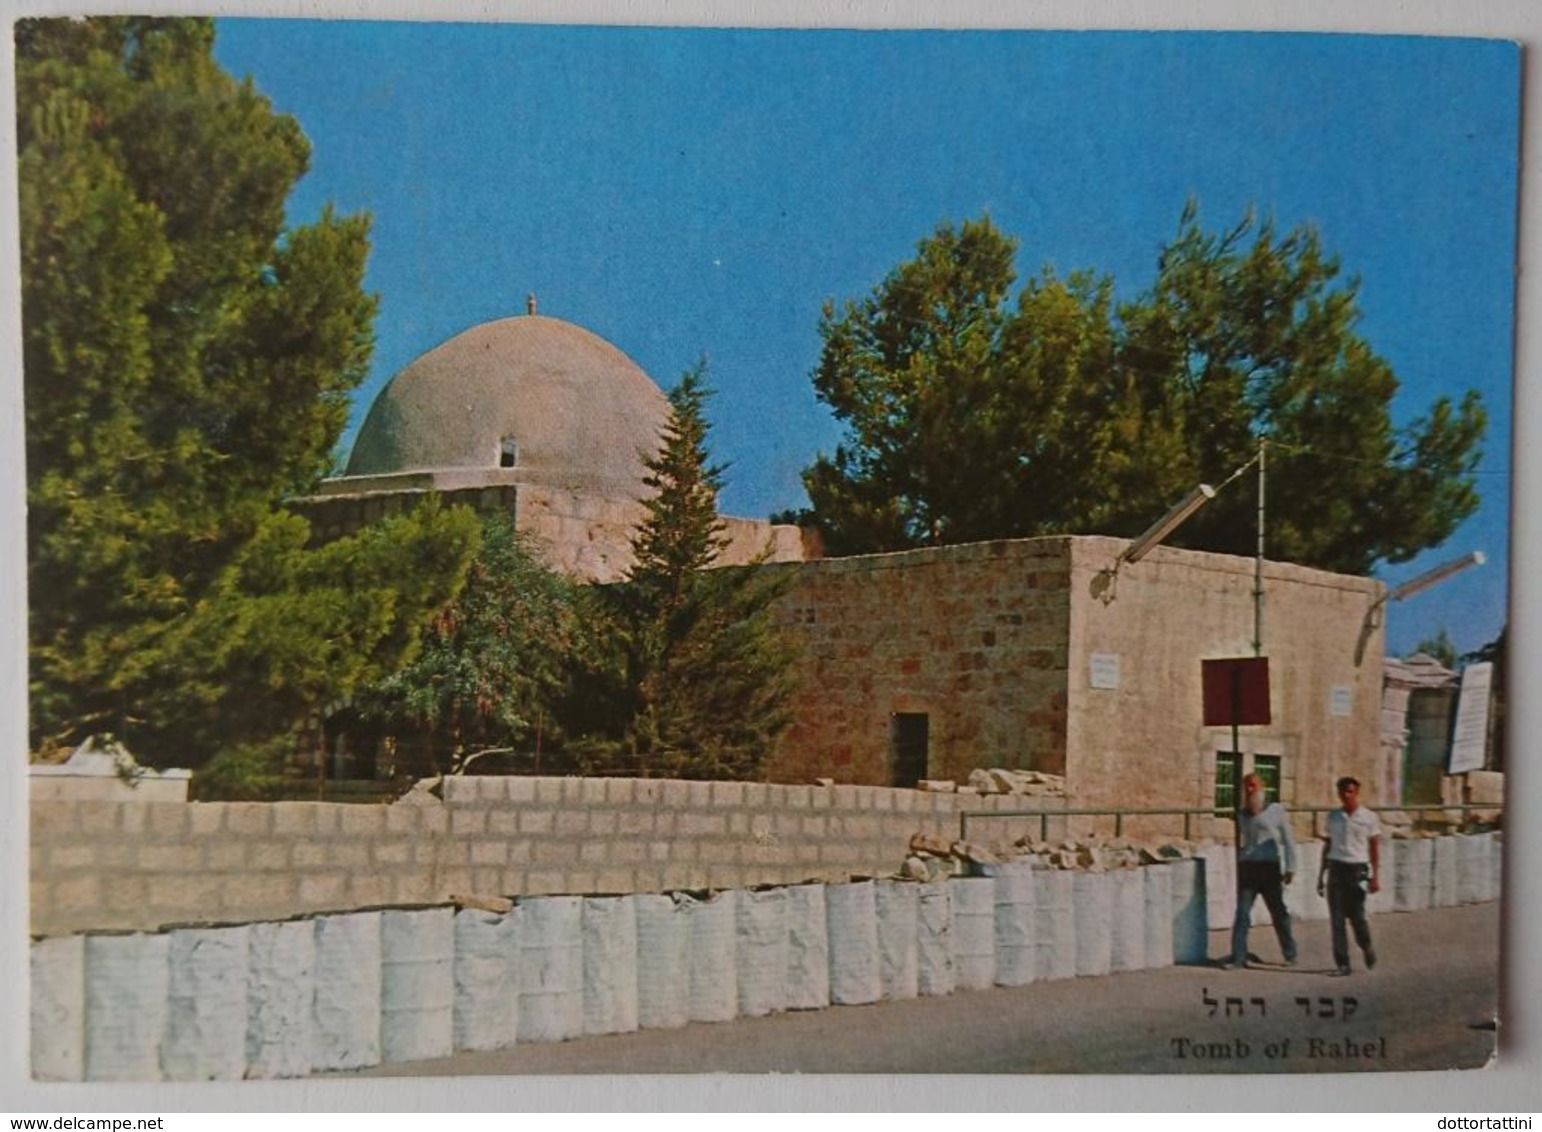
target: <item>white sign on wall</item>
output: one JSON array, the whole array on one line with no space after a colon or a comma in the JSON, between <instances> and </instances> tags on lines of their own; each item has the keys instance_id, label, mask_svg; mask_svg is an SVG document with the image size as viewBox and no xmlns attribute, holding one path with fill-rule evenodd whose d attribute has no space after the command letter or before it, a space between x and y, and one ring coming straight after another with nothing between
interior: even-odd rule
<instances>
[{"instance_id":1,"label":"white sign on wall","mask_svg":"<svg viewBox=\"0 0 1542 1132\"><path fill-rule=\"evenodd\" d=\"M1485 662L1470 665L1463 671L1451 748L1448 773L1457 774L1483 769L1486 759L1489 707L1492 676L1492 663Z\"/></svg>"},{"instance_id":2,"label":"white sign on wall","mask_svg":"<svg viewBox=\"0 0 1542 1132\"><path fill-rule=\"evenodd\" d=\"M1120 654L1092 653L1090 659L1090 684L1093 689L1113 690L1118 688L1120 683Z\"/></svg>"},{"instance_id":3,"label":"white sign on wall","mask_svg":"<svg viewBox=\"0 0 1542 1132\"><path fill-rule=\"evenodd\" d=\"M1352 715L1353 699L1353 690L1351 685L1334 685L1331 690L1330 699L1330 715L1337 717L1348 717Z\"/></svg>"}]
</instances>

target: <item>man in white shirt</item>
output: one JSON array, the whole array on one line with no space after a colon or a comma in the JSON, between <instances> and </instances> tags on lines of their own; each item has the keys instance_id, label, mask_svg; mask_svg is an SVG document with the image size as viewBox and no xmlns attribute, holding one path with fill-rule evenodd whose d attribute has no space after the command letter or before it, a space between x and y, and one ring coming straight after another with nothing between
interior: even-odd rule
<instances>
[{"instance_id":1,"label":"man in white shirt","mask_svg":"<svg viewBox=\"0 0 1542 1132\"><path fill-rule=\"evenodd\" d=\"M1343 777L1335 784L1342 807L1330 813L1327 820L1328 848L1323 857L1317 887L1320 896L1326 891L1330 916L1333 954L1337 975L1349 975L1351 971L1346 926L1346 918L1363 953L1366 969L1374 968L1376 961L1365 910L1367 896L1380 890L1379 847L1380 825L1376 815L1359 803L1359 781L1352 777Z\"/></svg>"}]
</instances>

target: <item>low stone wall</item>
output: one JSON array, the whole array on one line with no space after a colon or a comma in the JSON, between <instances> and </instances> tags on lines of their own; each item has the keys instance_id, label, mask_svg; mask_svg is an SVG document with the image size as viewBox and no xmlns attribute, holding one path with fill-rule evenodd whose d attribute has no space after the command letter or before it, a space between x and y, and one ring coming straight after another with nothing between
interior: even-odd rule
<instances>
[{"instance_id":1,"label":"low stone wall","mask_svg":"<svg viewBox=\"0 0 1542 1132\"><path fill-rule=\"evenodd\" d=\"M31 931L36 936L87 930L148 930L169 924L241 922L387 905L429 904L458 895L641 893L778 884L891 874L903 863L908 839L917 832L957 838L961 812L1064 808L1062 799L929 793L892 788L646 780L487 776L448 779L444 801L417 795L387 806L310 803L166 803L32 800L31 809ZM993 842L1040 830L1037 817L971 826L971 840ZM1050 822L1052 837L1075 832L1064 819Z\"/></svg>"}]
</instances>

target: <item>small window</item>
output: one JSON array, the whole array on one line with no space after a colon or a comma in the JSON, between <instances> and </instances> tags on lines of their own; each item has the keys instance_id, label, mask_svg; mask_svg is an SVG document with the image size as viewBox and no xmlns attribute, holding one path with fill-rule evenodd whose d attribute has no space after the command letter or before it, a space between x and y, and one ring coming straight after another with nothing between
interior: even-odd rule
<instances>
[{"instance_id":1,"label":"small window","mask_svg":"<svg viewBox=\"0 0 1542 1132\"><path fill-rule=\"evenodd\" d=\"M512 437L502 439L500 446L499 461L499 468L512 468L516 466L518 458L518 441Z\"/></svg>"},{"instance_id":2,"label":"small window","mask_svg":"<svg viewBox=\"0 0 1542 1132\"><path fill-rule=\"evenodd\" d=\"M1223 751L1216 754L1216 763L1214 797L1215 810L1218 816L1228 816L1234 812L1237 806L1240 758L1237 752Z\"/></svg>"},{"instance_id":3,"label":"small window","mask_svg":"<svg viewBox=\"0 0 1542 1132\"><path fill-rule=\"evenodd\" d=\"M1281 757L1277 755L1257 755L1254 759L1253 772L1257 774L1264 788L1266 802L1280 802L1281 792Z\"/></svg>"}]
</instances>

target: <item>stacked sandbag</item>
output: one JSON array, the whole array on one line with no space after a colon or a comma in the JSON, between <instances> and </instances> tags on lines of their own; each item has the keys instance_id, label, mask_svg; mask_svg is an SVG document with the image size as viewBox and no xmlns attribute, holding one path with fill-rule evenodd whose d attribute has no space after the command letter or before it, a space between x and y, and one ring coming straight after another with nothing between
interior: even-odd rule
<instances>
[{"instance_id":1,"label":"stacked sandbag","mask_svg":"<svg viewBox=\"0 0 1542 1132\"><path fill-rule=\"evenodd\" d=\"M1208 963L1208 921L1207 876L1205 862L1197 857L1172 861L1167 867L1170 871L1173 962L1182 966Z\"/></svg>"},{"instance_id":2,"label":"stacked sandbag","mask_svg":"<svg viewBox=\"0 0 1542 1132\"><path fill-rule=\"evenodd\" d=\"M875 882L874 901L878 932L879 978L882 997L886 999L915 998L919 993L918 921L920 885L909 881L886 880Z\"/></svg>"},{"instance_id":3,"label":"stacked sandbag","mask_svg":"<svg viewBox=\"0 0 1542 1132\"><path fill-rule=\"evenodd\" d=\"M427 909L386 911L381 914L381 1056L388 1063L426 1060L451 1056L454 1046L454 910L448 907Z\"/></svg>"},{"instance_id":4,"label":"stacked sandbag","mask_svg":"<svg viewBox=\"0 0 1542 1132\"><path fill-rule=\"evenodd\" d=\"M1488 899L1490 880L1490 840L1484 834L1468 834L1455 837L1456 847L1457 872L1456 899L1459 904L1481 903Z\"/></svg>"},{"instance_id":5,"label":"stacked sandbag","mask_svg":"<svg viewBox=\"0 0 1542 1132\"><path fill-rule=\"evenodd\" d=\"M1403 840L1398 851L1392 875L1394 896L1394 910L1400 912L1421 911L1429 908L1432 895L1434 839L1417 837Z\"/></svg>"},{"instance_id":6,"label":"stacked sandbag","mask_svg":"<svg viewBox=\"0 0 1542 1132\"><path fill-rule=\"evenodd\" d=\"M161 1079L161 1053L168 1008L168 936L137 934L91 936L86 939L84 996L85 1010L84 1075L87 1081L156 1081Z\"/></svg>"},{"instance_id":7,"label":"stacked sandbag","mask_svg":"<svg viewBox=\"0 0 1542 1132\"><path fill-rule=\"evenodd\" d=\"M313 1069L324 1070L360 1069L380 1063L382 967L380 912L365 912L318 917L314 922L315 944L313 1031Z\"/></svg>"},{"instance_id":8,"label":"stacked sandbag","mask_svg":"<svg viewBox=\"0 0 1542 1132\"><path fill-rule=\"evenodd\" d=\"M1231 924L1234 918L1236 899L1236 872L1235 849L1232 845L1206 844L1196 847L1195 856L1204 862L1205 872L1206 914L1207 923L1218 927Z\"/></svg>"},{"instance_id":9,"label":"stacked sandbag","mask_svg":"<svg viewBox=\"0 0 1542 1132\"><path fill-rule=\"evenodd\" d=\"M787 896L784 887L738 892L736 904L735 946L738 990L738 1011L740 1015L754 1017L787 1010L788 938Z\"/></svg>"},{"instance_id":10,"label":"stacked sandbag","mask_svg":"<svg viewBox=\"0 0 1542 1132\"><path fill-rule=\"evenodd\" d=\"M216 928L189 928L172 931L168 939L167 1030L161 1066L167 1079L178 1081L241 1080L245 1073L247 1028L250 927L242 925Z\"/></svg>"},{"instance_id":11,"label":"stacked sandbag","mask_svg":"<svg viewBox=\"0 0 1542 1132\"><path fill-rule=\"evenodd\" d=\"M947 881L919 884L917 915L917 949L918 991L921 996L951 995L958 986L954 952L954 920L951 883Z\"/></svg>"},{"instance_id":12,"label":"stacked sandbag","mask_svg":"<svg viewBox=\"0 0 1542 1132\"><path fill-rule=\"evenodd\" d=\"M1377 891L1368 894L1366 902L1367 914L1376 915L1393 912L1395 908L1395 886L1396 862L1404 842L1383 835L1378 840Z\"/></svg>"},{"instance_id":13,"label":"stacked sandbag","mask_svg":"<svg viewBox=\"0 0 1542 1132\"><path fill-rule=\"evenodd\" d=\"M42 938L31 945L29 957L31 1074L36 1081L82 1082L85 1073L85 936Z\"/></svg>"},{"instance_id":14,"label":"stacked sandbag","mask_svg":"<svg viewBox=\"0 0 1542 1132\"><path fill-rule=\"evenodd\" d=\"M1076 940L1077 926L1074 904L1074 873L1057 869L1040 869L1033 873L1034 883L1035 975L1037 980L1048 980L1070 978L1076 975L1077 944Z\"/></svg>"},{"instance_id":15,"label":"stacked sandbag","mask_svg":"<svg viewBox=\"0 0 1542 1132\"><path fill-rule=\"evenodd\" d=\"M548 1042L568 1040L583 1033L584 973L582 950L582 898L571 896L549 896L524 899L516 906L520 916L519 938L520 998L519 1004L518 1041L523 1042Z\"/></svg>"},{"instance_id":16,"label":"stacked sandbag","mask_svg":"<svg viewBox=\"0 0 1542 1132\"><path fill-rule=\"evenodd\" d=\"M311 920L255 923L249 926L245 1049L246 1053L245 1076L251 1079L294 1078L309 1075L314 1067L315 1036L315 974L317 927Z\"/></svg>"},{"instance_id":17,"label":"stacked sandbag","mask_svg":"<svg viewBox=\"0 0 1542 1132\"><path fill-rule=\"evenodd\" d=\"M1142 906L1145 965L1149 968L1159 968L1174 965L1174 950L1172 880L1172 866L1168 864L1150 864L1138 870L1142 878Z\"/></svg>"},{"instance_id":18,"label":"stacked sandbag","mask_svg":"<svg viewBox=\"0 0 1542 1132\"><path fill-rule=\"evenodd\" d=\"M1110 874L1102 872L1078 872L1073 875L1073 901L1075 932L1075 975L1080 976L1107 975L1111 971L1113 902Z\"/></svg>"},{"instance_id":19,"label":"stacked sandbag","mask_svg":"<svg viewBox=\"0 0 1542 1132\"><path fill-rule=\"evenodd\" d=\"M1496 901L1501 899L1503 890L1502 884L1503 862L1503 837L1499 831L1491 831L1483 835L1489 843L1489 884L1487 900Z\"/></svg>"},{"instance_id":20,"label":"stacked sandbag","mask_svg":"<svg viewBox=\"0 0 1542 1132\"><path fill-rule=\"evenodd\" d=\"M825 888L817 883L792 886L787 889L787 1008L791 1010L823 1009L830 1004L830 950Z\"/></svg>"},{"instance_id":21,"label":"stacked sandbag","mask_svg":"<svg viewBox=\"0 0 1542 1132\"><path fill-rule=\"evenodd\" d=\"M1317 892L1317 883L1323 855L1326 847L1320 840L1298 841L1296 871L1285 893L1286 903L1297 921L1325 921L1329 917L1326 896Z\"/></svg>"},{"instance_id":22,"label":"stacked sandbag","mask_svg":"<svg viewBox=\"0 0 1542 1132\"><path fill-rule=\"evenodd\" d=\"M457 911L454 918L454 1043L456 1050L473 1051L498 1050L514 1045L518 1037L520 993L518 908L502 913L469 907Z\"/></svg>"},{"instance_id":23,"label":"stacked sandbag","mask_svg":"<svg viewBox=\"0 0 1542 1132\"><path fill-rule=\"evenodd\" d=\"M1144 879L1140 870L1132 868L1120 868L1106 874L1111 894L1110 970L1116 972L1134 971L1145 968L1147 964L1145 950L1146 912Z\"/></svg>"},{"instance_id":24,"label":"stacked sandbag","mask_svg":"<svg viewBox=\"0 0 1542 1132\"><path fill-rule=\"evenodd\" d=\"M1458 867L1456 838L1445 836L1432 840L1433 851L1432 872L1431 907L1435 908L1455 906L1458 898Z\"/></svg>"},{"instance_id":25,"label":"stacked sandbag","mask_svg":"<svg viewBox=\"0 0 1542 1132\"><path fill-rule=\"evenodd\" d=\"M830 997L833 1004L850 1005L877 1002L881 995L878 929L875 902L875 885L871 880L831 885L826 889L826 907L829 927Z\"/></svg>"},{"instance_id":26,"label":"stacked sandbag","mask_svg":"<svg viewBox=\"0 0 1542 1132\"><path fill-rule=\"evenodd\" d=\"M1030 864L1025 861L1006 863L995 877L995 919L996 983L1005 986L1021 986L1033 982L1036 976L1035 953L1035 929L1034 874Z\"/></svg>"},{"instance_id":27,"label":"stacked sandbag","mask_svg":"<svg viewBox=\"0 0 1542 1132\"><path fill-rule=\"evenodd\" d=\"M638 1024L641 1029L672 1028L683 1026L690 1020L689 1004L691 921L687 905L669 896L652 894L635 896L637 947L637 986Z\"/></svg>"},{"instance_id":28,"label":"stacked sandbag","mask_svg":"<svg viewBox=\"0 0 1542 1132\"><path fill-rule=\"evenodd\" d=\"M584 898L581 911L581 944L583 968L583 1032L588 1035L630 1032L639 1029L639 984L636 903L632 896Z\"/></svg>"},{"instance_id":29,"label":"stacked sandbag","mask_svg":"<svg viewBox=\"0 0 1542 1132\"><path fill-rule=\"evenodd\" d=\"M949 885L952 913L953 954L957 989L987 990L996 983L996 931L995 927L996 881L991 877L954 878Z\"/></svg>"},{"instance_id":30,"label":"stacked sandbag","mask_svg":"<svg viewBox=\"0 0 1542 1132\"><path fill-rule=\"evenodd\" d=\"M690 1020L700 1022L728 1021L737 1016L738 1004L737 960L735 946L737 894L731 891L711 893L704 899L691 899L688 903L691 931L688 1003Z\"/></svg>"}]
</instances>

